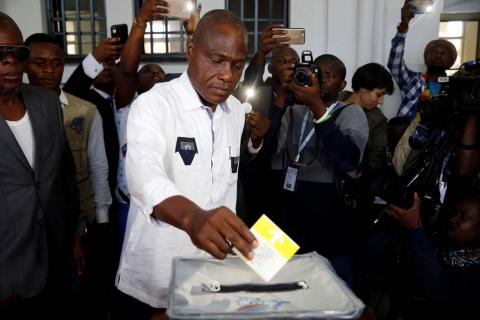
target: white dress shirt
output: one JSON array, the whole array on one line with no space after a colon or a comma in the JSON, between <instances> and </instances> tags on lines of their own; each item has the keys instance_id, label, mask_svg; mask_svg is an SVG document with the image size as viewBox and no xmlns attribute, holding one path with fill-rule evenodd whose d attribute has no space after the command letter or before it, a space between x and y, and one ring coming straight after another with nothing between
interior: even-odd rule
<instances>
[{"instance_id":1,"label":"white dress shirt","mask_svg":"<svg viewBox=\"0 0 480 320\"><path fill-rule=\"evenodd\" d=\"M91 182L94 195L94 200L96 207L96 223L104 223L109 222L108 211L111 204L112 200L108 183L108 163L106 155L103 131L102 119L97 109L95 108L87 145L87 156ZM62 89L59 97L62 107L63 108L68 105L68 99Z\"/></svg>"},{"instance_id":2,"label":"white dress shirt","mask_svg":"<svg viewBox=\"0 0 480 320\"><path fill-rule=\"evenodd\" d=\"M131 199L126 234L119 270L117 276L117 287L125 293L156 308L163 308L167 307L168 287L172 261L174 257L197 256L204 253L195 247L186 233L166 223L155 220L151 214L154 206L175 195L183 195L205 210L225 206L234 211L236 206L237 176L240 141L245 120L244 109L238 100L231 96L213 112L208 107L203 106L185 71L182 76L169 82L156 84L151 90L139 96L132 105L128 119L127 132L128 150L126 160L126 172ZM194 156L192 162L188 165L188 153Z\"/></svg>"}]
</instances>

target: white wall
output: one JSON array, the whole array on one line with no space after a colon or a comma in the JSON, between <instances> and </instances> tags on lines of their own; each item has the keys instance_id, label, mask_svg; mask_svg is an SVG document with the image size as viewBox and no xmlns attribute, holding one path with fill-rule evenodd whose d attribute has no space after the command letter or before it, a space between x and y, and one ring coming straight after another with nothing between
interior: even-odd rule
<instances>
[{"instance_id":1,"label":"white wall","mask_svg":"<svg viewBox=\"0 0 480 320\"><path fill-rule=\"evenodd\" d=\"M43 32L47 32L46 3L44 0L0 0L0 11L8 14L13 19L14 19L19 26L25 39L25 38L34 33Z\"/></svg>"},{"instance_id":2,"label":"white wall","mask_svg":"<svg viewBox=\"0 0 480 320\"><path fill-rule=\"evenodd\" d=\"M376 62L386 65L390 46L390 42L395 33L397 24L400 18L400 11L403 1L399 0L290 0L290 26L295 27L304 27L306 31L306 45L293 47L300 53L302 49L311 49L315 57L324 53L334 54L343 60L347 68L347 79L349 83L355 70L361 65L368 62ZM428 41L437 37L438 33L439 17L442 10L444 1L455 2L457 6L461 1L449 0L435 0L434 5L434 11L430 14L415 17L411 24L410 30L408 34L405 59L407 64L411 69L421 71L423 67L423 48ZM0 10L11 16L19 25L25 37L35 32L46 32L45 0L0 0ZM130 26L134 17L133 0L106 0L107 22L108 31L112 24L126 23ZM383 110L389 118L395 114L399 102L398 89L395 95L386 99ZM224 8L225 0L203 0L203 12L218 8ZM162 67L168 72L182 72L186 67L184 63L162 63ZM71 64L65 69L64 80L68 77L76 66ZM477 0L465 2L477 3Z\"/></svg>"}]
</instances>

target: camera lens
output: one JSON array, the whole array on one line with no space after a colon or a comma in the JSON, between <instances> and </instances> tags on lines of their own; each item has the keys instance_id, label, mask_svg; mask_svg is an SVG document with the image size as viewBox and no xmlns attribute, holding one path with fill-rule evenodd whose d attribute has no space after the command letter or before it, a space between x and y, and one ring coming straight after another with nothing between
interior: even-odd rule
<instances>
[{"instance_id":1,"label":"camera lens","mask_svg":"<svg viewBox=\"0 0 480 320\"><path fill-rule=\"evenodd\" d=\"M311 71L308 69L304 67L300 68L298 68L295 73L295 80L297 84L302 85L310 85L311 79L310 80L311 75Z\"/></svg>"}]
</instances>

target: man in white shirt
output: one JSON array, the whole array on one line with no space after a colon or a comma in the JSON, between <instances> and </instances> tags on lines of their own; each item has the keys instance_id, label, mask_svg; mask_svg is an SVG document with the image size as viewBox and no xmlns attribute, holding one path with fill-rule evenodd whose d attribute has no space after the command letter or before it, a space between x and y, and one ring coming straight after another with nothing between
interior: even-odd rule
<instances>
[{"instance_id":1,"label":"man in white shirt","mask_svg":"<svg viewBox=\"0 0 480 320\"><path fill-rule=\"evenodd\" d=\"M244 108L237 99L230 95L241 77L247 53L247 41L245 28L237 16L225 10L215 10L207 13L200 21L192 37L187 44L188 69L181 77L166 83L157 84L149 91L138 97L132 105L128 121L127 138L129 149L127 153L126 170L131 200L127 229L117 280L119 290L154 308L166 308L172 259L179 256L193 256L201 254L201 249L220 259L224 259L233 244L249 259L253 258L252 249L257 246L257 241L244 223L235 215L237 174L240 150L240 141L245 120ZM249 152L258 152L265 131L247 117L247 121L252 127L249 145Z\"/></svg>"}]
</instances>

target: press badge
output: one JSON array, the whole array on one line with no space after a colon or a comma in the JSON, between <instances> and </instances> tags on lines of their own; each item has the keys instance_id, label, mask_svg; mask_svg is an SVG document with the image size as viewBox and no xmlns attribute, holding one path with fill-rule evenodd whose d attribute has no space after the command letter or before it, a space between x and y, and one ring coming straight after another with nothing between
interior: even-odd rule
<instances>
[{"instance_id":1,"label":"press badge","mask_svg":"<svg viewBox=\"0 0 480 320\"><path fill-rule=\"evenodd\" d=\"M293 166L288 166L286 171L285 178L283 186L284 189L289 191L294 192L296 187L298 176L298 168L292 167Z\"/></svg>"},{"instance_id":2,"label":"press badge","mask_svg":"<svg viewBox=\"0 0 480 320\"><path fill-rule=\"evenodd\" d=\"M192 162L196 153L198 153L198 150L196 145L195 138L182 137L178 137L176 143L176 145L175 152L179 152L180 155L184 164L187 165L191 165Z\"/></svg>"}]
</instances>

